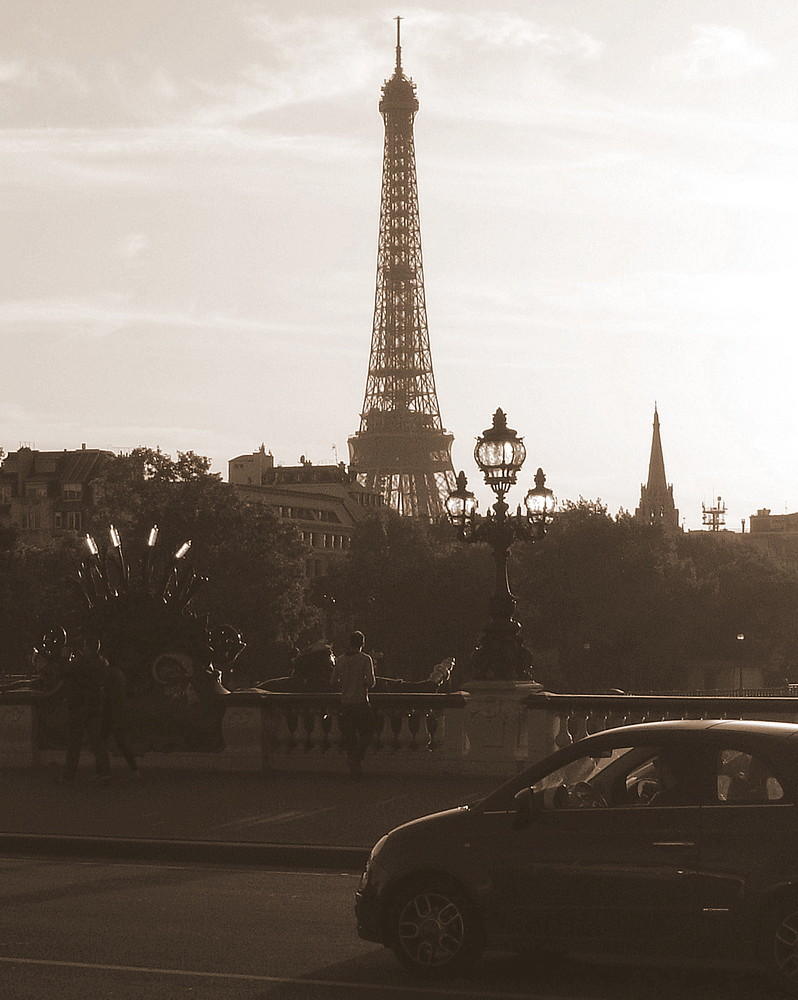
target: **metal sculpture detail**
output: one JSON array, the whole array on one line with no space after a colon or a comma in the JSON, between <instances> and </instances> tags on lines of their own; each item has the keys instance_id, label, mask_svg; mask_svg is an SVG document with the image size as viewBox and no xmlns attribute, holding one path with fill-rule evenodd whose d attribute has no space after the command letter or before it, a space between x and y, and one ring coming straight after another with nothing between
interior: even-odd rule
<instances>
[{"instance_id":1,"label":"metal sculpture detail","mask_svg":"<svg viewBox=\"0 0 798 1000\"><path fill-rule=\"evenodd\" d=\"M237 630L228 624L213 632L207 621L189 610L189 605L208 579L195 573L186 559L192 542L186 541L173 551L163 552L157 526L150 529L142 555L129 561L117 529L109 527L109 543L103 551L92 536L86 535L86 553L77 567L77 578L85 603L84 611L68 628L68 637L61 627L49 630L33 657L41 688L57 683L60 669L71 655L71 645L88 636L96 636L108 661L123 672L126 681L129 737L135 753L150 750L191 750L220 751L225 748L221 725L229 692L223 680L246 645ZM59 698L38 703L40 744L45 748L62 746L65 714Z\"/></svg>"}]
</instances>

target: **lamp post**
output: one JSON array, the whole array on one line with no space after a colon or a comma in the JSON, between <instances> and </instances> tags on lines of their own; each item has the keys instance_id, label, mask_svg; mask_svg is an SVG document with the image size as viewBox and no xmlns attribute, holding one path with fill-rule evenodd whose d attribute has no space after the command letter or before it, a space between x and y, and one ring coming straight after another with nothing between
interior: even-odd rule
<instances>
[{"instance_id":1,"label":"lamp post","mask_svg":"<svg viewBox=\"0 0 798 1000\"><path fill-rule=\"evenodd\" d=\"M507 564L510 547L516 539L540 540L553 518L556 504L552 491L545 486L545 477L541 469L537 470L534 488L526 492L523 514L520 505L515 515L510 515L505 496L514 483L527 455L523 440L508 426L504 412L499 408L493 416L493 423L477 440L473 457L497 498L486 518L479 518L475 496L468 490L465 474L461 471L457 477L457 488L447 497L446 508L450 521L458 530L458 536L465 542L485 542L492 548L495 564L495 584L489 607L489 619L471 665L473 680L529 681L528 671L531 657L522 644L519 624L515 618L517 603L509 587Z\"/></svg>"}]
</instances>

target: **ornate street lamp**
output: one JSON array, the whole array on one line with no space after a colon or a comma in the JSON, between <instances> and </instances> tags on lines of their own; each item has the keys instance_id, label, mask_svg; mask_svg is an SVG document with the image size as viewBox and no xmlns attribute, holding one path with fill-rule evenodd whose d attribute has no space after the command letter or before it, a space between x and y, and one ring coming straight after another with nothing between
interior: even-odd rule
<instances>
[{"instance_id":1,"label":"ornate street lamp","mask_svg":"<svg viewBox=\"0 0 798 1000\"><path fill-rule=\"evenodd\" d=\"M474 494L467 490L467 479L462 471L457 478L457 488L447 497L446 508L451 522L458 530L458 537L467 542L485 542L492 548L495 564L495 585L489 608L490 617L472 661L472 678L476 680L529 681L531 656L522 644L519 624L515 618L517 603L509 588L507 569L509 549L515 539L540 540L554 516L556 502L552 491L545 486L545 477L541 469L537 470L534 489L529 489L524 501L525 513L519 507L516 515L509 515L505 496L514 483L527 455L523 440L507 423L505 413L499 408L494 415L492 425L477 439L474 456L487 484L494 492L496 500L487 518L479 518Z\"/></svg>"}]
</instances>

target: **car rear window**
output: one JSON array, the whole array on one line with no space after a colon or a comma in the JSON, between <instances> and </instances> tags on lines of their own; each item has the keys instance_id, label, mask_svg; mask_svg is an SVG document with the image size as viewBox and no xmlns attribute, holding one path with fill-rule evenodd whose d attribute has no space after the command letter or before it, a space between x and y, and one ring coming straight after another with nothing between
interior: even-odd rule
<instances>
[{"instance_id":1,"label":"car rear window","mask_svg":"<svg viewBox=\"0 0 798 1000\"><path fill-rule=\"evenodd\" d=\"M763 804L781 801L784 797L783 787L770 764L763 758L735 749L724 749L719 752L717 760L717 799L718 803L737 804Z\"/></svg>"}]
</instances>

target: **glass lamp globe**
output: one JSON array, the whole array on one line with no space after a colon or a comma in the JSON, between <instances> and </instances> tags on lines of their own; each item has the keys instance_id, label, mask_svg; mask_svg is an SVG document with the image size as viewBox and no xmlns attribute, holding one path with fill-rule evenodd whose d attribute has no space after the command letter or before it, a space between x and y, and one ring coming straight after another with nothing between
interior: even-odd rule
<instances>
[{"instance_id":1,"label":"glass lamp globe","mask_svg":"<svg viewBox=\"0 0 798 1000\"><path fill-rule=\"evenodd\" d=\"M466 532L470 529L477 506L477 502L472 492L466 489L467 480L462 470L456 478L457 488L449 494L445 502L448 517L452 525Z\"/></svg>"},{"instance_id":2,"label":"glass lamp globe","mask_svg":"<svg viewBox=\"0 0 798 1000\"><path fill-rule=\"evenodd\" d=\"M493 416L493 426L485 431L477 441L474 452L475 460L483 474L485 481L498 496L502 497L516 481L518 473L526 457L526 450L522 438L518 437L516 431L507 427L506 416L500 408Z\"/></svg>"},{"instance_id":3,"label":"glass lamp globe","mask_svg":"<svg viewBox=\"0 0 798 1000\"><path fill-rule=\"evenodd\" d=\"M552 491L545 486L545 475L540 467L535 474L535 488L529 490L524 501L528 520L531 524L544 526L552 521L556 507L556 499Z\"/></svg>"}]
</instances>

